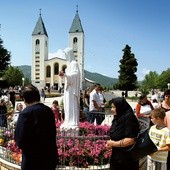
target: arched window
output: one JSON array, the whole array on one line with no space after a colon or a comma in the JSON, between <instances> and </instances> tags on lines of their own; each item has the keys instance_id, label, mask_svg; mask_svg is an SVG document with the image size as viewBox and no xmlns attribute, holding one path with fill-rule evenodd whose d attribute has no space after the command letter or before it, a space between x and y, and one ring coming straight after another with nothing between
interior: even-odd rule
<instances>
[{"instance_id":1,"label":"arched window","mask_svg":"<svg viewBox=\"0 0 170 170\"><path fill-rule=\"evenodd\" d=\"M73 39L73 43L77 43L78 40L77 37L74 37Z\"/></svg>"},{"instance_id":2,"label":"arched window","mask_svg":"<svg viewBox=\"0 0 170 170\"><path fill-rule=\"evenodd\" d=\"M36 45L39 45L40 44L40 40L38 39L36 39Z\"/></svg>"},{"instance_id":3,"label":"arched window","mask_svg":"<svg viewBox=\"0 0 170 170\"><path fill-rule=\"evenodd\" d=\"M76 37L74 37L73 40L73 50L76 51L77 51L77 50L78 44L77 46L78 42L78 38Z\"/></svg>"},{"instance_id":4,"label":"arched window","mask_svg":"<svg viewBox=\"0 0 170 170\"><path fill-rule=\"evenodd\" d=\"M46 69L46 77L51 77L51 70L50 66L47 66Z\"/></svg>"},{"instance_id":5,"label":"arched window","mask_svg":"<svg viewBox=\"0 0 170 170\"><path fill-rule=\"evenodd\" d=\"M60 64L56 63L54 65L54 75L58 75L59 73L59 65Z\"/></svg>"}]
</instances>

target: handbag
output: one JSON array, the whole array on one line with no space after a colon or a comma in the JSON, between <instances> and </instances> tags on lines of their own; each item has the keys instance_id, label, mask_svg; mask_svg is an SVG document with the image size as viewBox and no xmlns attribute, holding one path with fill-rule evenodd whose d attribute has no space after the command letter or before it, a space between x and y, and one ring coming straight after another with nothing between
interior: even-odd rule
<instances>
[{"instance_id":1,"label":"handbag","mask_svg":"<svg viewBox=\"0 0 170 170\"><path fill-rule=\"evenodd\" d=\"M128 151L133 159L136 160L138 160L144 157L157 151L158 150L156 146L150 138L147 130L140 132L137 137L136 140L136 141L133 145L133 146L126 150L122 148L124 152L125 151Z\"/></svg>"}]
</instances>

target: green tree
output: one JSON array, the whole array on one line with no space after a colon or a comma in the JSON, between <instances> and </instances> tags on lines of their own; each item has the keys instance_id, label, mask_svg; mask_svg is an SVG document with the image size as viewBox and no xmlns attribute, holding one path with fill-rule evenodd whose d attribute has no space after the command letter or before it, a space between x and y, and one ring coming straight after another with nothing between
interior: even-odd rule
<instances>
[{"instance_id":1,"label":"green tree","mask_svg":"<svg viewBox=\"0 0 170 170\"><path fill-rule=\"evenodd\" d=\"M8 67L10 65L10 61L11 57L10 52L6 51L8 50L4 48L3 45L3 41L0 37L0 77L2 77L3 73Z\"/></svg>"},{"instance_id":2,"label":"green tree","mask_svg":"<svg viewBox=\"0 0 170 170\"><path fill-rule=\"evenodd\" d=\"M128 91L131 90L135 90L137 87L137 77L135 73L136 71L137 73L137 68L138 64L134 54L132 53L131 52L131 47L128 45L127 44L123 50L122 50L124 53L122 59L120 61L121 64L119 65L120 69L118 72L119 72L119 80L117 85L120 90L124 90L126 93L125 92L125 97L129 96L128 95Z\"/></svg>"},{"instance_id":3,"label":"green tree","mask_svg":"<svg viewBox=\"0 0 170 170\"><path fill-rule=\"evenodd\" d=\"M170 83L170 68L166 69L168 70L162 72L159 76L157 81L158 87L159 89L164 90L168 88L167 84Z\"/></svg>"},{"instance_id":4,"label":"green tree","mask_svg":"<svg viewBox=\"0 0 170 170\"><path fill-rule=\"evenodd\" d=\"M8 69L4 71L3 79L7 81L10 87L11 86L22 85L22 79L24 76L23 72L22 71L17 68L19 67L14 67L10 66L9 68L8 66Z\"/></svg>"},{"instance_id":5,"label":"green tree","mask_svg":"<svg viewBox=\"0 0 170 170\"><path fill-rule=\"evenodd\" d=\"M140 89L141 92L143 88L144 89L149 92L150 90L154 89L158 89L158 80L159 76L157 72L155 71L150 71L149 74L145 75L145 77L141 84Z\"/></svg>"}]
</instances>

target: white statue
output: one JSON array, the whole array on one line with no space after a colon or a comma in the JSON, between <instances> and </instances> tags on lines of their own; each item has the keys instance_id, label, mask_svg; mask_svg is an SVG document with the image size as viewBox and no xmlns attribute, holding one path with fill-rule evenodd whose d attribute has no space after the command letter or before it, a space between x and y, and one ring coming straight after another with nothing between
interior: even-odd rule
<instances>
[{"instance_id":1,"label":"white statue","mask_svg":"<svg viewBox=\"0 0 170 170\"><path fill-rule=\"evenodd\" d=\"M67 131L69 130L74 132L78 131L79 117L80 108L79 110L80 104L80 72L77 61L76 62L75 57L72 48L69 48L69 47L63 50L66 56L67 63L67 67L64 74L63 75L59 74L62 76L66 77L65 78L64 97L64 107L65 117L64 122L60 127L61 130Z\"/></svg>"}]
</instances>

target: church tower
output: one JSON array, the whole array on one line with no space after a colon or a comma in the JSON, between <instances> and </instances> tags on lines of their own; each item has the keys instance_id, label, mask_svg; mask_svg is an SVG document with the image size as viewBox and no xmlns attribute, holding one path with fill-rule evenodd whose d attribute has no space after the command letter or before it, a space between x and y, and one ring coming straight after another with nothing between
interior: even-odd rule
<instances>
[{"instance_id":1,"label":"church tower","mask_svg":"<svg viewBox=\"0 0 170 170\"><path fill-rule=\"evenodd\" d=\"M73 48L74 54L78 63L81 75L80 83L81 82L82 82L80 88L80 89L84 89L85 80L84 79L84 33L80 18L78 12L78 5L77 8L76 14L74 18L71 26L69 32L69 47Z\"/></svg>"},{"instance_id":2,"label":"church tower","mask_svg":"<svg viewBox=\"0 0 170 170\"><path fill-rule=\"evenodd\" d=\"M33 32L32 35L32 61L31 76L31 80L32 84L39 88L45 87L45 77L46 72L44 67L45 63L45 60L48 60L48 35L44 24L41 16L41 12L40 10L40 15Z\"/></svg>"},{"instance_id":3,"label":"church tower","mask_svg":"<svg viewBox=\"0 0 170 170\"><path fill-rule=\"evenodd\" d=\"M49 48L48 41L49 41L47 32L41 16L41 10L40 13L39 17L32 34L32 57L31 78L31 83L39 89L41 89L45 87L52 88L58 90L62 87L63 89L64 85L64 79L59 76L59 71L65 69L67 65L67 61L66 60L63 56L62 50L58 51L51 57L48 52L48 46ZM73 48L74 54L78 63L81 75L80 80L81 82L80 89L84 89L85 84L84 77L84 33L79 15L77 10L71 26L69 32L69 44L66 46Z\"/></svg>"}]
</instances>

